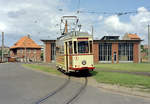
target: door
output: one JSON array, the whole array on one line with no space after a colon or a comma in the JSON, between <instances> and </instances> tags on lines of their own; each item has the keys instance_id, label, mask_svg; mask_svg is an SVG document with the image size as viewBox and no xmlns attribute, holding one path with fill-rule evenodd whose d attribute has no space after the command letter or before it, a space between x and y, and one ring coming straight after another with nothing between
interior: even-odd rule
<instances>
[{"instance_id":1,"label":"door","mask_svg":"<svg viewBox=\"0 0 150 104\"><path fill-rule=\"evenodd\" d=\"M65 46L66 50L65 48L66 58L66 69L68 73L68 64L69 66L68 61L68 46L67 42L65 42Z\"/></svg>"},{"instance_id":2,"label":"door","mask_svg":"<svg viewBox=\"0 0 150 104\"><path fill-rule=\"evenodd\" d=\"M115 51L114 53L114 63L116 63L117 57L117 55Z\"/></svg>"}]
</instances>

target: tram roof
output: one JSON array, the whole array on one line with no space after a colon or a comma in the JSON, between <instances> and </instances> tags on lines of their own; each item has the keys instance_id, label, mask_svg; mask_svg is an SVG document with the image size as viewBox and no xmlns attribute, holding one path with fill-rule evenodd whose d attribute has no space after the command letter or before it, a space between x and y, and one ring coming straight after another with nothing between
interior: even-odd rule
<instances>
[{"instance_id":1,"label":"tram roof","mask_svg":"<svg viewBox=\"0 0 150 104\"><path fill-rule=\"evenodd\" d=\"M67 33L59 37L58 38L58 39L63 38L70 38L76 36L93 36L91 35L87 32L74 31L71 32Z\"/></svg>"}]
</instances>

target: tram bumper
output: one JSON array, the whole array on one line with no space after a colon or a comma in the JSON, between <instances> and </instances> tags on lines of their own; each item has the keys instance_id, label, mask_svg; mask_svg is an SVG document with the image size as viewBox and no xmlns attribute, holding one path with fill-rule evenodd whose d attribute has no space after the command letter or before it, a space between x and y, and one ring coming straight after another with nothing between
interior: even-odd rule
<instances>
[{"instance_id":1,"label":"tram bumper","mask_svg":"<svg viewBox=\"0 0 150 104\"><path fill-rule=\"evenodd\" d=\"M85 70L92 70L96 68L94 67L87 67L75 68L71 67L68 69L73 70L78 70L76 71Z\"/></svg>"}]
</instances>

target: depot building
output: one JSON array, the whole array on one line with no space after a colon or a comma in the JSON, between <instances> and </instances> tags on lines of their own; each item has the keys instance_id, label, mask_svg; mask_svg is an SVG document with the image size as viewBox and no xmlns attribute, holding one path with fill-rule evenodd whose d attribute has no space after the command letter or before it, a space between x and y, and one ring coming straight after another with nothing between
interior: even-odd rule
<instances>
[{"instance_id":1,"label":"depot building","mask_svg":"<svg viewBox=\"0 0 150 104\"><path fill-rule=\"evenodd\" d=\"M134 63L139 63L140 61L140 44L142 40L140 38L137 34L125 34L123 38L121 39L119 39L119 36L103 36L101 39L97 40L93 40L93 47L94 63L125 63L129 62ZM48 63L53 62L55 62L56 48L56 40L44 39L46 40L42 39L44 40L40 40L44 43L44 62Z\"/></svg>"}]
</instances>

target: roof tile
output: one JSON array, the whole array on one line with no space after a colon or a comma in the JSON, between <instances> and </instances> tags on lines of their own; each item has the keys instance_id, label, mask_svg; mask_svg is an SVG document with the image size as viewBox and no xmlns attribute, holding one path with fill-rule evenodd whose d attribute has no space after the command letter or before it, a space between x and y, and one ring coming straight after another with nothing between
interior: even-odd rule
<instances>
[{"instance_id":1,"label":"roof tile","mask_svg":"<svg viewBox=\"0 0 150 104\"><path fill-rule=\"evenodd\" d=\"M140 37L136 34L128 34L128 37L132 39L140 39Z\"/></svg>"},{"instance_id":2,"label":"roof tile","mask_svg":"<svg viewBox=\"0 0 150 104\"><path fill-rule=\"evenodd\" d=\"M26 36L23 37L12 46L11 49L18 48L42 48L34 42L30 37Z\"/></svg>"}]
</instances>

